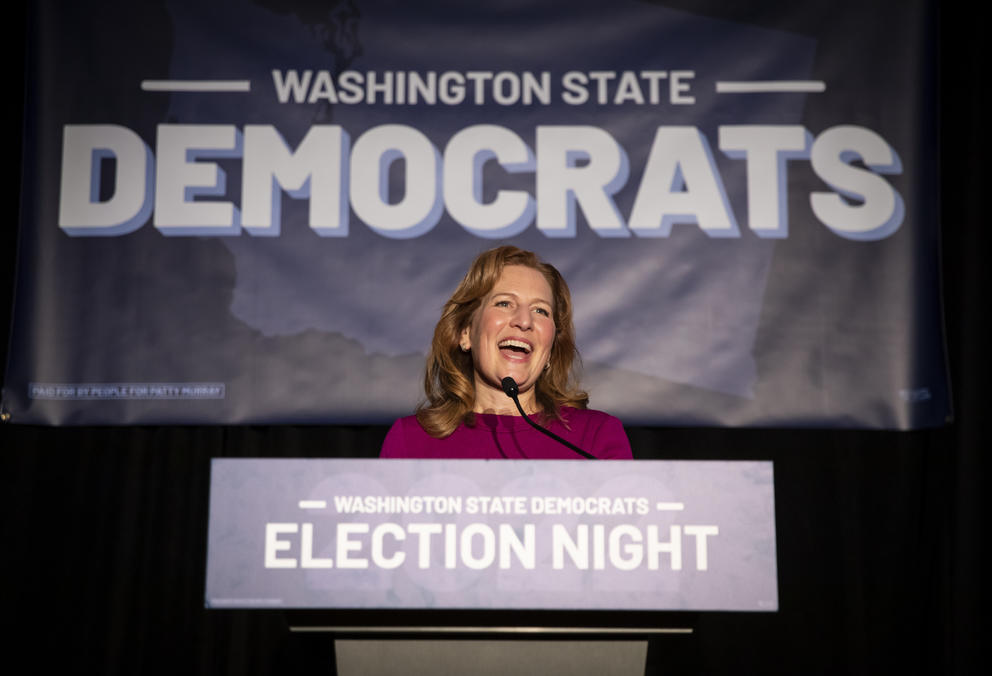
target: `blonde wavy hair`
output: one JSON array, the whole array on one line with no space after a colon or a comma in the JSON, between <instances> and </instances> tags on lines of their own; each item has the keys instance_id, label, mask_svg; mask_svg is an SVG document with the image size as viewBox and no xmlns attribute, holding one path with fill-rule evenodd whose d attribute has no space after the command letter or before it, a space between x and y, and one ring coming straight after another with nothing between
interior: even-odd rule
<instances>
[{"instance_id":1,"label":"blonde wavy hair","mask_svg":"<svg viewBox=\"0 0 992 676\"><path fill-rule=\"evenodd\" d=\"M548 367L540 376L535 385L535 401L545 417L561 420L561 406L587 408L588 394L578 388L576 375L572 368L580 363L575 341L571 296L567 285L560 273L551 265L542 261L535 253L512 246L502 246L483 252L474 260L465 276L443 307L441 318L436 326L426 365L425 388L426 399L415 412L419 423L428 434L437 438L449 437L460 424L474 425L475 388L472 354L461 351L459 342L462 331L471 324L472 318L485 296L491 292L506 266L519 265L536 269L546 278L552 291L553 317L556 329Z\"/></svg>"}]
</instances>

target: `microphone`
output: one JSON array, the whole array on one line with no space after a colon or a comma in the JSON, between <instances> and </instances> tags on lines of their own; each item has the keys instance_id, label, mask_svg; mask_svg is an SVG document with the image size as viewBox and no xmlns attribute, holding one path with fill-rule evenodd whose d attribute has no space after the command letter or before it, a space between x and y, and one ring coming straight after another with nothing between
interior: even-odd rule
<instances>
[{"instance_id":1,"label":"microphone","mask_svg":"<svg viewBox=\"0 0 992 676\"><path fill-rule=\"evenodd\" d=\"M516 402L519 391L518 385L512 377L508 376L501 380L501 386L505 394Z\"/></svg>"},{"instance_id":2,"label":"microphone","mask_svg":"<svg viewBox=\"0 0 992 676\"><path fill-rule=\"evenodd\" d=\"M585 458L594 460L598 458L581 449L531 420L524 411L518 399L519 389L518 385L512 377L508 376L501 380L501 387L505 394L513 400L522 417L534 428L574 451Z\"/></svg>"}]
</instances>

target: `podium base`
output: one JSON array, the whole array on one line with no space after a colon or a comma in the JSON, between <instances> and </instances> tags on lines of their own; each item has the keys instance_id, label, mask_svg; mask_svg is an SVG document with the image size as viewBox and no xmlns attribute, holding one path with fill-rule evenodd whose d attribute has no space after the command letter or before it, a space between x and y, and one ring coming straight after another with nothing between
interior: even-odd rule
<instances>
[{"instance_id":1,"label":"podium base","mask_svg":"<svg viewBox=\"0 0 992 676\"><path fill-rule=\"evenodd\" d=\"M408 676L424 675L437 676L472 674L481 676L511 674L519 676L543 676L593 674L600 676L644 676L648 641L515 640L356 640L336 639L335 645L338 676L358 676L366 674Z\"/></svg>"}]
</instances>

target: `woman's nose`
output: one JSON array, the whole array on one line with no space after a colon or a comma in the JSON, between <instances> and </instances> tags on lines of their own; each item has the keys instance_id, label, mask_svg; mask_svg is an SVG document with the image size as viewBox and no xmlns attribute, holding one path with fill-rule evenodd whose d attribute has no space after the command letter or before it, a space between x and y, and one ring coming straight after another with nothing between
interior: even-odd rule
<instances>
[{"instance_id":1,"label":"woman's nose","mask_svg":"<svg viewBox=\"0 0 992 676\"><path fill-rule=\"evenodd\" d=\"M531 327L533 319L529 308L521 305L515 311L511 321L513 325L523 329L528 329Z\"/></svg>"}]
</instances>

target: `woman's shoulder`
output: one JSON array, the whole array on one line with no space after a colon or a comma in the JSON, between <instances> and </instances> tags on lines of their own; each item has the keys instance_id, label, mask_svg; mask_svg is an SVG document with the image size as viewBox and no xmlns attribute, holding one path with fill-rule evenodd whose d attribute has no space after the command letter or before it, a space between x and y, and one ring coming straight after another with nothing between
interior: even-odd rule
<instances>
[{"instance_id":1,"label":"woman's shoulder","mask_svg":"<svg viewBox=\"0 0 992 676\"><path fill-rule=\"evenodd\" d=\"M429 436L423 429L414 414L397 419L387 433L380 452L380 457L389 457L396 458L411 457Z\"/></svg>"},{"instance_id":2,"label":"woman's shoulder","mask_svg":"<svg viewBox=\"0 0 992 676\"><path fill-rule=\"evenodd\" d=\"M599 426L609 424L613 424L622 425L619 419L605 412L593 409L580 409L567 406L561 407L561 413L563 420L570 424L578 423L582 424Z\"/></svg>"},{"instance_id":3,"label":"woman's shoulder","mask_svg":"<svg viewBox=\"0 0 992 676\"><path fill-rule=\"evenodd\" d=\"M590 448L594 449L594 454L601 458L632 459L632 451L621 421L616 417L602 411L591 409L578 409L566 406L561 409L562 418L568 429L578 438Z\"/></svg>"},{"instance_id":4,"label":"woman's shoulder","mask_svg":"<svg viewBox=\"0 0 992 676\"><path fill-rule=\"evenodd\" d=\"M423 431L418 420L416 415L409 415L398 418L393 424L391 429L395 429L397 428L405 431L412 430L418 430Z\"/></svg>"}]
</instances>

